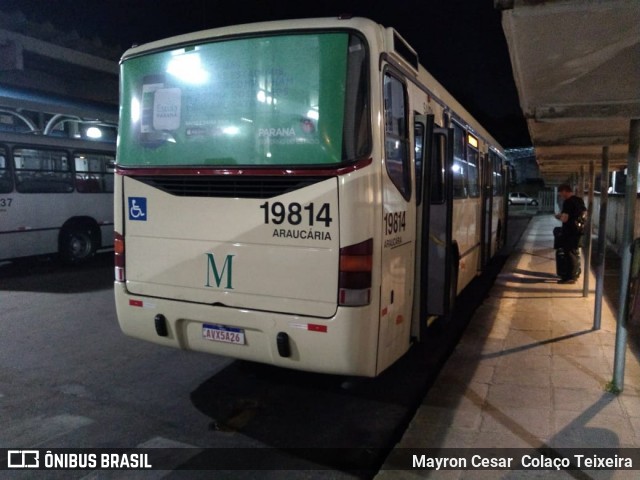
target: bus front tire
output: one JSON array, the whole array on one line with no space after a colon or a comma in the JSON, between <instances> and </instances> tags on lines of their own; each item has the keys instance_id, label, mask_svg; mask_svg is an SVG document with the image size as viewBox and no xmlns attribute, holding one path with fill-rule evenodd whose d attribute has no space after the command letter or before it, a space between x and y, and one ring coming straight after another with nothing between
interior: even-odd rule
<instances>
[{"instance_id":1,"label":"bus front tire","mask_svg":"<svg viewBox=\"0 0 640 480\"><path fill-rule=\"evenodd\" d=\"M90 226L77 225L65 228L61 234L60 241L59 251L61 259L66 263L71 264L77 264L85 262L94 256L97 249L97 236L94 231Z\"/></svg>"}]
</instances>

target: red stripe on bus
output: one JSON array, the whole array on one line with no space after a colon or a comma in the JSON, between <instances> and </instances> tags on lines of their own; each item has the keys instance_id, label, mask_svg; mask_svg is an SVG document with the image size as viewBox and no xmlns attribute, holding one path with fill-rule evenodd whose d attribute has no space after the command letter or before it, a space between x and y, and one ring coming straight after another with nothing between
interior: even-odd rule
<instances>
[{"instance_id":1,"label":"red stripe on bus","mask_svg":"<svg viewBox=\"0 0 640 480\"><path fill-rule=\"evenodd\" d=\"M326 325L310 324L308 324L308 330L311 331L321 332L326 333L327 331L328 330Z\"/></svg>"},{"instance_id":2,"label":"red stripe on bus","mask_svg":"<svg viewBox=\"0 0 640 480\"><path fill-rule=\"evenodd\" d=\"M231 168L191 167L193 168L178 167L156 168L132 167L128 167L116 166L116 173L125 176L146 176L150 175L159 176L169 176L173 175L192 176L323 176L330 177L344 175L366 167L372 163L373 159L369 157L348 165L341 165L334 167L285 168L246 168L248 167Z\"/></svg>"},{"instance_id":3,"label":"red stripe on bus","mask_svg":"<svg viewBox=\"0 0 640 480\"><path fill-rule=\"evenodd\" d=\"M131 299L129 300L129 304L130 306L139 307L143 307L143 301L141 300L136 300Z\"/></svg>"}]
</instances>

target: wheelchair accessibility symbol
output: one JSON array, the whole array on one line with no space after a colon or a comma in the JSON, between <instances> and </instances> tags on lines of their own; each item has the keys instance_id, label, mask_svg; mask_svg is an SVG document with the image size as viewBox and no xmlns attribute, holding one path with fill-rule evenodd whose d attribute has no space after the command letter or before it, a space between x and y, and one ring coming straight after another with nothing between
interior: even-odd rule
<instances>
[{"instance_id":1,"label":"wheelchair accessibility symbol","mask_svg":"<svg viewBox=\"0 0 640 480\"><path fill-rule=\"evenodd\" d=\"M129 220L142 221L147 221L147 201L146 197L128 197L129 216Z\"/></svg>"}]
</instances>

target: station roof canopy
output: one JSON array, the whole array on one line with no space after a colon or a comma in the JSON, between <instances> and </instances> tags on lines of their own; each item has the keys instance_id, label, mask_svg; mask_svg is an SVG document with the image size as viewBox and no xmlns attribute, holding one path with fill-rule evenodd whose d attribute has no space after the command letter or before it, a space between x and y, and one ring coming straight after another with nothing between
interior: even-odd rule
<instances>
[{"instance_id":1,"label":"station roof canopy","mask_svg":"<svg viewBox=\"0 0 640 480\"><path fill-rule=\"evenodd\" d=\"M593 160L598 164L602 157L602 146L609 146L610 169L626 167L629 139L630 119L640 118L640 2L636 0L495 0L496 8L502 9L502 23L508 46L521 107L526 118L537 161L542 175L549 184L562 182Z\"/></svg>"}]
</instances>

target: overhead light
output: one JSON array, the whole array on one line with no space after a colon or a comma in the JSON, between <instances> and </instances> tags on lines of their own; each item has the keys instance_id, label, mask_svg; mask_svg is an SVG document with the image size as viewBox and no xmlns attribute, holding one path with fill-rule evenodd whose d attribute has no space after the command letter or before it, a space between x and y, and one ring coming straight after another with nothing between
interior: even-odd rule
<instances>
[{"instance_id":1,"label":"overhead light","mask_svg":"<svg viewBox=\"0 0 640 480\"><path fill-rule=\"evenodd\" d=\"M102 138L102 132L98 127L92 126L87 129L86 134L87 137L93 139L97 139Z\"/></svg>"}]
</instances>

